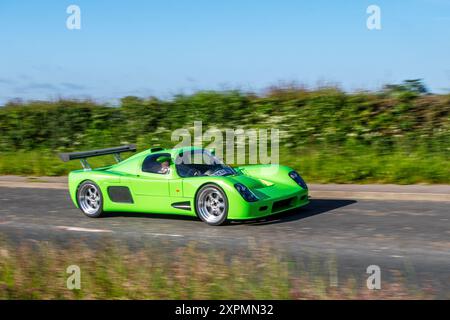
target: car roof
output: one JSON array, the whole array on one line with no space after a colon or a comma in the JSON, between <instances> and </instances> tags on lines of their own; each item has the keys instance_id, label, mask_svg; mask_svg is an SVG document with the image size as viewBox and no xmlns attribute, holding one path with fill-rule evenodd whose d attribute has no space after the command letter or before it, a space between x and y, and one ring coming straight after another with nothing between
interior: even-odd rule
<instances>
[{"instance_id":1,"label":"car roof","mask_svg":"<svg viewBox=\"0 0 450 320\"><path fill-rule=\"evenodd\" d=\"M122 164L124 162L128 162L134 160L138 158L142 158L155 154L170 154L172 158L174 158L179 155L179 154L187 151L198 150L203 150L204 148L193 146L187 146L185 147L175 148L171 149L153 148L148 149L131 156L120 163L118 165Z\"/></svg>"},{"instance_id":2,"label":"car roof","mask_svg":"<svg viewBox=\"0 0 450 320\"><path fill-rule=\"evenodd\" d=\"M151 148L138 153L112 166L111 165L111 169L118 171L129 172L133 170L135 161L141 161L145 158L150 155L165 154L170 154L173 159L177 157L181 153L188 151L197 150L203 150L204 148L192 146L185 146L187 147L173 148L174 149Z\"/></svg>"},{"instance_id":3,"label":"car roof","mask_svg":"<svg viewBox=\"0 0 450 320\"><path fill-rule=\"evenodd\" d=\"M202 150L205 148L193 146L185 146L187 147L182 147L170 149L159 149L159 147L156 151L152 151L153 148L149 149L148 155L149 154L157 154L162 153L160 154L167 153L168 153L172 155L172 157L174 157L181 153L183 153L187 151Z\"/></svg>"}]
</instances>

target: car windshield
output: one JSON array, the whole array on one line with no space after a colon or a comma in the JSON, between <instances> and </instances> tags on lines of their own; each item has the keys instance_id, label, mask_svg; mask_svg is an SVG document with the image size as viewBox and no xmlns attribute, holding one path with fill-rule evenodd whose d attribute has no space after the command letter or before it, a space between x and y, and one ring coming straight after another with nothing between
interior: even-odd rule
<instances>
[{"instance_id":1,"label":"car windshield","mask_svg":"<svg viewBox=\"0 0 450 320\"><path fill-rule=\"evenodd\" d=\"M235 170L225 164L218 158L206 150L202 150L193 150L184 152L179 154L176 159L176 167L178 174L182 177L205 176L223 176L235 174Z\"/></svg>"}]
</instances>

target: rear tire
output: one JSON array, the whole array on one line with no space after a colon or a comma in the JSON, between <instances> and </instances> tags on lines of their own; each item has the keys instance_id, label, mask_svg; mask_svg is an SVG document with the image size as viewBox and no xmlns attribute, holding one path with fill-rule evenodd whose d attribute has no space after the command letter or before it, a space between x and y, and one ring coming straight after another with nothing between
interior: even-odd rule
<instances>
[{"instance_id":1,"label":"rear tire","mask_svg":"<svg viewBox=\"0 0 450 320\"><path fill-rule=\"evenodd\" d=\"M82 183L78 188L77 193L77 199L78 205L81 211L87 216L91 218L97 218L103 215L103 198L101 190L97 184L92 181L88 180Z\"/></svg>"},{"instance_id":2,"label":"rear tire","mask_svg":"<svg viewBox=\"0 0 450 320\"><path fill-rule=\"evenodd\" d=\"M209 225L213 226L217 226L225 223L227 219L228 213L228 200L226 195L224 191L218 186L214 184L207 184L200 189L197 193L195 201L195 209L198 216L201 220Z\"/></svg>"}]
</instances>

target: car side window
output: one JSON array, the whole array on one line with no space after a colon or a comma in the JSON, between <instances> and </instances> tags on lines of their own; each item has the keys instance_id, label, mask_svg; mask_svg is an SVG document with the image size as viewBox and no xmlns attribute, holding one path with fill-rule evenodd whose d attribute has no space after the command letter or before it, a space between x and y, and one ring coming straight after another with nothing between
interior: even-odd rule
<instances>
[{"instance_id":1,"label":"car side window","mask_svg":"<svg viewBox=\"0 0 450 320\"><path fill-rule=\"evenodd\" d=\"M157 159L159 159L162 157L166 157L170 158L170 154L168 154L162 153L164 154L158 153L160 154L154 154L147 156L143 162L142 167L142 171L145 172L159 174L165 174L169 173L169 169L170 163L167 161L162 162L158 162Z\"/></svg>"}]
</instances>

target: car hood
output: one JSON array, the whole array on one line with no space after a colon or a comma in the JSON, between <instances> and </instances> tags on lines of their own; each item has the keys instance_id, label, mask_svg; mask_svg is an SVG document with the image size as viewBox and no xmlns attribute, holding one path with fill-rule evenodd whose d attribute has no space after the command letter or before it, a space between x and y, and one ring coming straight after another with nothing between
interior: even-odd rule
<instances>
[{"instance_id":1,"label":"car hood","mask_svg":"<svg viewBox=\"0 0 450 320\"><path fill-rule=\"evenodd\" d=\"M244 185L248 188L252 190L255 189L259 189L271 186L273 185L273 183L260 179L259 179L242 174L237 174L239 175L230 176L234 183L240 183Z\"/></svg>"}]
</instances>

